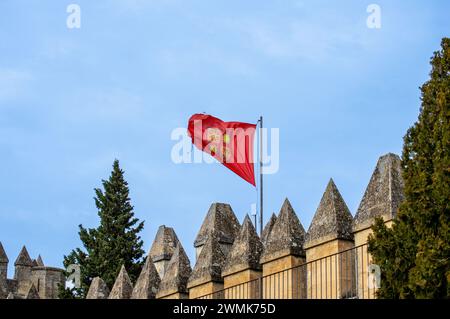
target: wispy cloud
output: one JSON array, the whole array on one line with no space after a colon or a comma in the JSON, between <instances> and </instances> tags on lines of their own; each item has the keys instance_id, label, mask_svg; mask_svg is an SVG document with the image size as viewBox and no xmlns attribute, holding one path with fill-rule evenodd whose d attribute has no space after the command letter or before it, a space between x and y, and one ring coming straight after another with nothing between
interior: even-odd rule
<instances>
[{"instance_id":1,"label":"wispy cloud","mask_svg":"<svg viewBox=\"0 0 450 319\"><path fill-rule=\"evenodd\" d=\"M360 31L348 25L344 25L339 28L333 27L324 23L319 24L308 21L297 19L292 20L271 22L258 20L237 20L228 22L230 27L239 29L249 41L253 48L266 56L273 58L302 58L310 61L319 62L334 56L334 51L340 47L351 46L362 47L363 43Z\"/></svg>"}]
</instances>

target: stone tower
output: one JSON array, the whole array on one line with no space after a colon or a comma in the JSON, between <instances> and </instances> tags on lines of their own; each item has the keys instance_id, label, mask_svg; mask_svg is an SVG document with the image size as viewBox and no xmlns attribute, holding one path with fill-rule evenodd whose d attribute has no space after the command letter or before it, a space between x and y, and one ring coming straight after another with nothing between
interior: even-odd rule
<instances>
[{"instance_id":1,"label":"stone tower","mask_svg":"<svg viewBox=\"0 0 450 319\"><path fill-rule=\"evenodd\" d=\"M307 233L305 242L306 256L308 263L308 282L309 284L307 288L308 298L337 298L352 297L354 290L353 284L354 270L354 251L347 251L354 247L352 228L352 216L333 180L330 179ZM315 279L315 285L312 284Z\"/></svg>"},{"instance_id":2,"label":"stone tower","mask_svg":"<svg viewBox=\"0 0 450 319\"><path fill-rule=\"evenodd\" d=\"M179 241L175 232L172 228L161 225L158 230L151 248L149 254L158 272L159 278L163 278L168 265L171 258L177 246Z\"/></svg>"},{"instance_id":3,"label":"stone tower","mask_svg":"<svg viewBox=\"0 0 450 319\"><path fill-rule=\"evenodd\" d=\"M0 244L0 299L6 298L8 294L7 279L7 272L9 260L3 247L1 241Z\"/></svg>"},{"instance_id":4,"label":"stone tower","mask_svg":"<svg viewBox=\"0 0 450 319\"><path fill-rule=\"evenodd\" d=\"M293 209L288 199L286 199L283 204L277 219L268 237L265 249L261 257L261 262L263 269L263 286L273 285L273 287L283 287L279 290L272 290L264 289L263 298L286 298L293 299L304 298L306 294L306 271L303 269L291 269L305 263L305 252L303 247L305 236L305 231Z\"/></svg>"},{"instance_id":5,"label":"stone tower","mask_svg":"<svg viewBox=\"0 0 450 319\"><path fill-rule=\"evenodd\" d=\"M42 265L33 267L31 271L31 281L34 285L39 294L41 299L52 299L57 298L59 286L65 284L65 277L62 269ZM43 264L41 259L38 263L38 259L36 264Z\"/></svg>"},{"instance_id":6,"label":"stone tower","mask_svg":"<svg viewBox=\"0 0 450 319\"><path fill-rule=\"evenodd\" d=\"M251 299L258 298L260 292L259 281L255 281L262 276L262 268L260 264L260 257L263 250L263 246L248 215L247 215L244 220L240 231L227 257L222 273L224 280L225 298L230 299ZM250 282L249 286L240 285L244 282Z\"/></svg>"},{"instance_id":7,"label":"stone tower","mask_svg":"<svg viewBox=\"0 0 450 319\"><path fill-rule=\"evenodd\" d=\"M367 250L367 246L360 246L367 243L367 238L372 232L371 227L376 217L380 217L384 219L386 225L390 227L400 205L404 198L404 185L402 177L401 159L395 154L390 153L380 157L370 180L353 221L353 228L355 243L357 265L356 266L359 280L357 284L358 288L358 297L363 299L366 298L374 298L376 289L372 288L368 289L371 279L368 267L371 263L371 257Z\"/></svg>"},{"instance_id":8,"label":"stone tower","mask_svg":"<svg viewBox=\"0 0 450 319\"><path fill-rule=\"evenodd\" d=\"M189 259L184 250L180 242L179 242L167 267L166 274L162 279L160 283L158 292L156 297L159 299L188 299L188 293L187 284L189 277L191 273L191 268Z\"/></svg>"},{"instance_id":9,"label":"stone tower","mask_svg":"<svg viewBox=\"0 0 450 319\"><path fill-rule=\"evenodd\" d=\"M113 288L112 288L110 293L108 299L130 299L132 293L133 287L132 283L126 270L123 264L114 284Z\"/></svg>"},{"instance_id":10,"label":"stone tower","mask_svg":"<svg viewBox=\"0 0 450 319\"><path fill-rule=\"evenodd\" d=\"M211 233L215 234L222 250L224 255L227 255L239 230L240 226L238 221L230 205L222 203L213 203L210 208L207 214L194 242L194 246L196 250L196 258L199 258L202 249Z\"/></svg>"},{"instance_id":11,"label":"stone tower","mask_svg":"<svg viewBox=\"0 0 450 319\"><path fill-rule=\"evenodd\" d=\"M14 264L15 268L14 280L16 281L18 286L17 290L18 294L27 295L30 287L31 275L31 271L33 264L28 252L25 246L23 246Z\"/></svg>"},{"instance_id":12,"label":"stone tower","mask_svg":"<svg viewBox=\"0 0 450 319\"><path fill-rule=\"evenodd\" d=\"M137 280L134 288L132 292L131 299L156 299L156 294L159 288L160 282L161 281L156 268L150 256L147 256L145 263L141 272Z\"/></svg>"},{"instance_id":13,"label":"stone tower","mask_svg":"<svg viewBox=\"0 0 450 319\"><path fill-rule=\"evenodd\" d=\"M213 232L209 234L209 235L198 257L195 265L189 278L188 285L190 299L194 299L208 295L215 294L207 298L215 298L219 299L225 297L222 295L214 293L223 289L222 269L224 265L226 256L224 254L217 234Z\"/></svg>"}]
</instances>

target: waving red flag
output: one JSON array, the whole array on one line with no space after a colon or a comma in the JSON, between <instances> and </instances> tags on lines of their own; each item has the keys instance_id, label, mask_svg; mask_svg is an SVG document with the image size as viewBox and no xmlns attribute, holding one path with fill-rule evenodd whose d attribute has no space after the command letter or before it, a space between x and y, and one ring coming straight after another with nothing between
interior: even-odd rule
<instances>
[{"instance_id":1,"label":"waving red flag","mask_svg":"<svg viewBox=\"0 0 450 319\"><path fill-rule=\"evenodd\" d=\"M207 153L212 156L225 166L254 186L256 186L254 172L253 147L254 134L256 129L256 125L247 123L237 122L225 122L213 116L204 114L195 114L189 119L188 126L188 133L192 140L192 142L198 149Z\"/></svg>"}]
</instances>

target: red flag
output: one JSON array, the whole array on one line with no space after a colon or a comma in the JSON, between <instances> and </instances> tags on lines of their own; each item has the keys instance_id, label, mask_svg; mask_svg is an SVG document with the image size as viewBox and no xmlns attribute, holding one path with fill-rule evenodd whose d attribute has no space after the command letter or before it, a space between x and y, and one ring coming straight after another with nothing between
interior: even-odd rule
<instances>
[{"instance_id":1,"label":"red flag","mask_svg":"<svg viewBox=\"0 0 450 319\"><path fill-rule=\"evenodd\" d=\"M198 149L207 153L212 156L225 166L254 186L256 186L254 172L253 147L254 134L256 129L256 125L247 123L237 122L225 122L213 116L204 114L195 114L189 119L188 126L188 133L192 140L192 142Z\"/></svg>"}]
</instances>

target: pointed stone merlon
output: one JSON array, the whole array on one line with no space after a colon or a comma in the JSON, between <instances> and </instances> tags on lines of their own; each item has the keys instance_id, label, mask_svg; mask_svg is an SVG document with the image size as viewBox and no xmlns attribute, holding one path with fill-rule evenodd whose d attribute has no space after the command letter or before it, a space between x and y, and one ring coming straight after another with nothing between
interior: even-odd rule
<instances>
[{"instance_id":1,"label":"pointed stone merlon","mask_svg":"<svg viewBox=\"0 0 450 319\"><path fill-rule=\"evenodd\" d=\"M124 266L122 266L120 271L117 277L113 287L109 295L108 299L130 299L132 293L133 287L132 283L126 270Z\"/></svg>"},{"instance_id":2,"label":"pointed stone merlon","mask_svg":"<svg viewBox=\"0 0 450 319\"><path fill-rule=\"evenodd\" d=\"M356 268L358 278L368 278L367 264L371 263L372 257L367 251L367 246L360 246L367 243L368 236L372 233L371 227L376 217L383 218L387 227L391 227L394 218L396 217L398 209L404 198L404 184L402 176L401 158L397 155L390 153L380 157L377 163L353 221L353 227L355 243L360 255L365 255L367 261L363 263L358 257ZM358 298L375 298L375 289L369 291L369 295L367 295L367 285L362 281L358 281Z\"/></svg>"},{"instance_id":3,"label":"pointed stone merlon","mask_svg":"<svg viewBox=\"0 0 450 319\"><path fill-rule=\"evenodd\" d=\"M166 273L160 282L159 289L157 293L156 298L161 299L188 299L189 295L188 294L187 284L191 273L191 268L189 259L184 250L180 242L179 242L169 263L167 267Z\"/></svg>"},{"instance_id":4,"label":"pointed stone merlon","mask_svg":"<svg viewBox=\"0 0 450 319\"><path fill-rule=\"evenodd\" d=\"M261 235L261 241L264 246L265 246L268 238L270 234L277 219L277 217L274 212L271 217L265 226Z\"/></svg>"},{"instance_id":5,"label":"pointed stone merlon","mask_svg":"<svg viewBox=\"0 0 450 319\"><path fill-rule=\"evenodd\" d=\"M263 250L263 245L248 215L247 215L244 220L240 231L234 242L232 247L226 259L222 274L224 281L225 299L254 299L259 297L259 292L257 285L250 283L248 287L242 285L244 283L256 280L262 276L262 268L259 260Z\"/></svg>"},{"instance_id":6,"label":"pointed stone merlon","mask_svg":"<svg viewBox=\"0 0 450 319\"><path fill-rule=\"evenodd\" d=\"M263 298L272 298L293 299L306 297L306 272L304 268L293 268L305 263L305 252L304 247L305 231L298 218L288 199L287 198L284 202L276 221L268 237L264 251L261 257L261 262L263 269L264 284L269 284L269 282L276 287L280 286L282 289L266 290L263 291Z\"/></svg>"},{"instance_id":7,"label":"pointed stone merlon","mask_svg":"<svg viewBox=\"0 0 450 319\"><path fill-rule=\"evenodd\" d=\"M41 255L38 255L38 258L36 260L37 266L42 267L44 267L45 266L42 258Z\"/></svg>"},{"instance_id":8,"label":"pointed stone merlon","mask_svg":"<svg viewBox=\"0 0 450 319\"><path fill-rule=\"evenodd\" d=\"M4 298L8 295L7 293L8 289L7 282L7 273L9 260L3 247L1 241L0 244L0 299Z\"/></svg>"},{"instance_id":9,"label":"pointed stone merlon","mask_svg":"<svg viewBox=\"0 0 450 319\"><path fill-rule=\"evenodd\" d=\"M376 216L384 219L389 226L396 215L399 207L404 198L404 185L402 177L401 158L397 155L390 153L380 157L365 192L353 221L353 230L355 234L355 245L358 246L367 242L367 236L371 233L370 229Z\"/></svg>"},{"instance_id":10,"label":"pointed stone merlon","mask_svg":"<svg viewBox=\"0 0 450 319\"><path fill-rule=\"evenodd\" d=\"M194 242L194 246L196 250L196 258L199 258L202 249L212 232L216 236L224 254L227 255L240 228L239 223L230 205L223 203L213 203L210 207L202 225L198 233Z\"/></svg>"},{"instance_id":11,"label":"pointed stone merlon","mask_svg":"<svg viewBox=\"0 0 450 319\"><path fill-rule=\"evenodd\" d=\"M99 277L95 277L92 281L87 294L86 299L107 299L110 293L109 289L104 281Z\"/></svg>"},{"instance_id":12,"label":"pointed stone merlon","mask_svg":"<svg viewBox=\"0 0 450 319\"><path fill-rule=\"evenodd\" d=\"M150 256L149 255L146 259L144 266L137 280L134 288L132 294L131 299L156 299L156 294L159 288L160 282L161 281L157 270Z\"/></svg>"},{"instance_id":13,"label":"pointed stone merlon","mask_svg":"<svg viewBox=\"0 0 450 319\"><path fill-rule=\"evenodd\" d=\"M149 253L158 272L160 278L163 278L168 265L173 254L177 246L179 241L177 236L173 228L163 225L159 227L156 235Z\"/></svg>"},{"instance_id":14,"label":"pointed stone merlon","mask_svg":"<svg viewBox=\"0 0 450 319\"><path fill-rule=\"evenodd\" d=\"M347 206L333 180L331 178L322 197L322 198L313 218L310 226L306 235L305 248L309 248L326 243L327 242L337 240L353 241L352 224L353 218ZM319 259L324 256L318 256ZM308 262L312 259L308 258Z\"/></svg>"},{"instance_id":15,"label":"pointed stone merlon","mask_svg":"<svg viewBox=\"0 0 450 319\"><path fill-rule=\"evenodd\" d=\"M354 288L353 285L354 265L349 250L354 247L352 228L352 216L333 180L330 179L319 205L314 216L306 236L305 247L306 251L308 282L313 283L307 290L308 299L323 298L344 298L350 296Z\"/></svg>"},{"instance_id":16,"label":"pointed stone merlon","mask_svg":"<svg viewBox=\"0 0 450 319\"><path fill-rule=\"evenodd\" d=\"M222 269L225 262L225 257L217 233L210 233L207 240L198 257L195 265L189 278L188 285L190 299L194 299L208 295L214 294L214 293L223 289ZM214 295L210 297L220 299L224 296Z\"/></svg>"}]
</instances>

